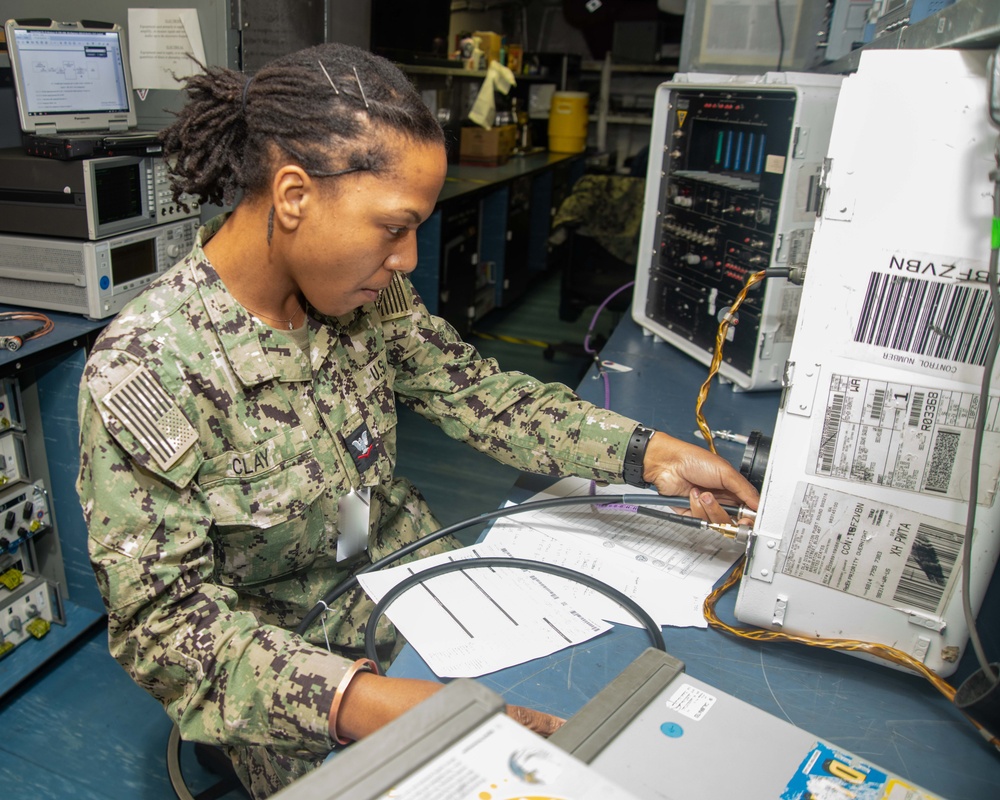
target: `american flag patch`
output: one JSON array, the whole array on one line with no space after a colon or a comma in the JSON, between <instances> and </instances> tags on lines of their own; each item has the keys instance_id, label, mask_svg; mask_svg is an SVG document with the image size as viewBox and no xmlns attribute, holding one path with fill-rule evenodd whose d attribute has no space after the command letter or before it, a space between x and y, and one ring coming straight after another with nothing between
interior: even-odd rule
<instances>
[{"instance_id":1,"label":"american flag patch","mask_svg":"<svg viewBox=\"0 0 1000 800\"><path fill-rule=\"evenodd\" d=\"M185 416L149 370L141 366L104 397L103 404L145 448L163 470L169 470L197 440L197 433Z\"/></svg>"},{"instance_id":2,"label":"american flag patch","mask_svg":"<svg viewBox=\"0 0 1000 800\"><path fill-rule=\"evenodd\" d=\"M376 306L383 321L388 321L408 316L412 313L410 293L406 289L402 273L396 272L389 286L380 292Z\"/></svg>"}]
</instances>

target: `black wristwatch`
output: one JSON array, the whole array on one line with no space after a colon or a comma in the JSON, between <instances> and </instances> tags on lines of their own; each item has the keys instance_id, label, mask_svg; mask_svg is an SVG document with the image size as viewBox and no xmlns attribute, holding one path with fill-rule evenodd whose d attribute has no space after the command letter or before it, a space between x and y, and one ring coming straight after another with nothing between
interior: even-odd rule
<instances>
[{"instance_id":1,"label":"black wristwatch","mask_svg":"<svg viewBox=\"0 0 1000 800\"><path fill-rule=\"evenodd\" d=\"M643 479L644 470L644 457L650 439L655 431L639 424L633 432L627 447L623 467L623 479L626 484L644 489L648 483Z\"/></svg>"}]
</instances>

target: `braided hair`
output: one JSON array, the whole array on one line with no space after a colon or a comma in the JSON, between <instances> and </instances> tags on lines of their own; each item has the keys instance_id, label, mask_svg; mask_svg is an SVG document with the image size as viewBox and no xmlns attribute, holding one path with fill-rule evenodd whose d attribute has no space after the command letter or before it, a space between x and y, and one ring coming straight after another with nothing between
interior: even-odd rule
<instances>
[{"instance_id":1,"label":"braided hair","mask_svg":"<svg viewBox=\"0 0 1000 800\"><path fill-rule=\"evenodd\" d=\"M316 178L362 171L378 172L390 166L388 153L381 144L384 132L398 132L416 142L444 144L443 130L409 81L390 61L359 48L331 42L284 55L263 67L252 78L224 67L205 67L203 72L185 79L188 100L175 121L162 132L163 153L170 167L175 203L184 192L204 202L232 204L239 189L247 196L266 190L275 156L291 159Z\"/></svg>"}]
</instances>

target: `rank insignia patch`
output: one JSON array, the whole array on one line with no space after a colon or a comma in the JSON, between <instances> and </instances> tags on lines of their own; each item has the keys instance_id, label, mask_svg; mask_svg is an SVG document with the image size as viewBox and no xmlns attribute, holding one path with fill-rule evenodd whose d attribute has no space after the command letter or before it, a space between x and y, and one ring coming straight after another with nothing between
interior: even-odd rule
<instances>
[{"instance_id":1,"label":"rank insignia patch","mask_svg":"<svg viewBox=\"0 0 1000 800\"><path fill-rule=\"evenodd\" d=\"M363 423L350 434L342 437L349 453L359 473L363 473L376 462L380 449L379 445L372 435L366 423Z\"/></svg>"}]
</instances>

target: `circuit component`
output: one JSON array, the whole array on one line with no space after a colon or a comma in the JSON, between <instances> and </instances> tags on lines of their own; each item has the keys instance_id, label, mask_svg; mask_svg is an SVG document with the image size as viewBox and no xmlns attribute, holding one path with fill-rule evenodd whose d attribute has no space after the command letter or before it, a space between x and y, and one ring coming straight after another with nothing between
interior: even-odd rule
<instances>
[{"instance_id":1,"label":"circuit component","mask_svg":"<svg viewBox=\"0 0 1000 800\"><path fill-rule=\"evenodd\" d=\"M38 532L50 527L50 514L48 505L47 494L40 482L29 484L21 484L13 486L0 496L0 555L16 552L18 547L26 542Z\"/></svg>"},{"instance_id":2,"label":"circuit component","mask_svg":"<svg viewBox=\"0 0 1000 800\"><path fill-rule=\"evenodd\" d=\"M0 431L4 431L9 429L24 430L21 402L20 389L17 379L0 378Z\"/></svg>"},{"instance_id":3,"label":"circuit component","mask_svg":"<svg viewBox=\"0 0 1000 800\"><path fill-rule=\"evenodd\" d=\"M841 81L840 77L789 73L743 76L680 74L657 89L648 175L660 175L657 184L648 188L641 233L633 308L634 319L651 333L706 364L711 363L719 328L751 274L772 267L792 268L804 265L814 222L822 200L820 175ZM794 329L801 290L786 279L776 278L756 286L745 298L728 333L720 375L743 389L778 389Z\"/></svg>"},{"instance_id":4,"label":"circuit component","mask_svg":"<svg viewBox=\"0 0 1000 800\"><path fill-rule=\"evenodd\" d=\"M47 635L53 622L63 624L65 620L60 592L57 585L40 576L25 574L23 583L12 591L0 588L0 658L8 654L10 650L31 639L40 639Z\"/></svg>"},{"instance_id":5,"label":"circuit component","mask_svg":"<svg viewBox=\"0 0 1000 800\"><path fill-rule=\"evenodd\" d=\"M15 568L10 568L0 576L0 585L4 586L11 592L24 582L23 572Z\"/></svg>"}]
</instances>

